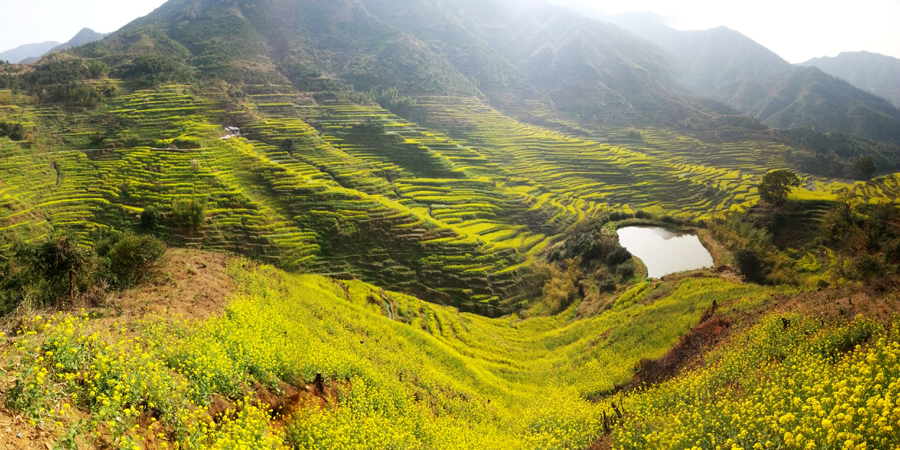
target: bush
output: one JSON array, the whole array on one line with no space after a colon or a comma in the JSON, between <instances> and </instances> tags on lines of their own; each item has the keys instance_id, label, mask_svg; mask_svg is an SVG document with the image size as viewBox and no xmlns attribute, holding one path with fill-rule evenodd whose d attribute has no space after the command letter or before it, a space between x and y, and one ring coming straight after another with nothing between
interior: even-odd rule
<instances>
[{"instance_id":1,"label":"bush","mask_svg":"<svg viewBox=\"0 0 900 450\"><path fill-rule=\"evenodd\" d=\"M735 251L734 255L735 263L738 270L745 279L756 282L762 278L763 272L763 261L757 250L749 247L746 247Z\"/></svg>"},{"instance_id":2,"label":"bush","mask_svg":"<svg viewBox=\"0 0 900 450\"><path fill-rule=\"evenodd\" d=\"M5 287L22 291L31 291L38 295L38 302L41 307L50 302L55 302L64 297L74 297L79 286L79 282L83 277L82 269L90 265L91 256L88 251L80 247L73 236L55 236L48 241L41 243L29 244L21 243L14 246L14 260L19 272Z\"/></svg>"},{"instance_id":3,"label":"bush","mask_svg":"<svg viewBox=\"0 0 900 450\"><path fill-rule=\"evenodd\" d=\"M109 278L110 284L118 288L127 288L132 287L147 279L156 271L165 253L165 245L158 239L152 236L143 236L130 233L117 234L103 240L97 245L97 252L106 268Z\"/></svg>"},{"instance_id":4,"label":"bush","mask_svg":"<svg viewBox=\"0 0 900 450\"><path fill-rule=\"evenodd\" d=\"M10 140L15 141L20 141L25 139L25 128L19 123L14 123L0 122L0 136L8 136Z\"/></svg>"},{"instance_id":5,"label":"bush","mask_svg":"<svg viewBox=\"0 0 900 450\"><path fill-rule=\"evenodd\" d=\"M634 277L635 273L635 268L633 262L629 262L620 265L617 269L616 272L619 277L623 279L629 279Z\"/></svg>"},{"instance_id":6,"label":"bush","mask_svg":"<svg viewBox=\"0 0 900 450\"><path fill-rule=\"evenodd\" d=\"M171 220L177 226L191 230L193 232L199 231L205 223L206 217L206 201L198 199L192 199L188 200L175 200L172 205Z\"/></svg>"},{"instance_id":7,"label":"bush","mask_svg":"<svg viewBox=\"0 0 900 450\"><path fill-rule=\"evenodd\" d=\"M639 210L635 212L634 217L638 219L646 220L650 220L654 219L654 217L651 213L641 210Z\"/></svg>"},{"instance_id":8,"label":"bush","mask_svg":"<svg viewBox=\"0 0 900 450\"><path fill-rule=\"evenodd\" d=\"M611 252L607 257L607 262L609 266L616 266L621 264L633 258L629 251L624 248L620 247Z\"/></svg>"},{"instance_id":9,"label":"bush","mask_svg":"<svg viewBox=\"0 0 900 450\"><path fill-rule=\"evenodd\" d=\"M88 64L88 71L90 78L95 79L105 78L109 73L109 66L103 62L98 60L95 60Z\"/></svg>"},{"instance_id":10,"label":"bush","mask_svg":"<svg viewBox=\"0 0 900 450\"><path fill-rule=\"evenodd\" d=\"M616 283L615 279L611 276L610 276L603 280L598 283L598 288L600 292L604 292L608 293L616 291Z\"/></svg>"},{"instance_id":11,"label":"bush","mask_svg":"<svg viewBox=\"0 0 900 450\"><path fill-rule=\"evenodd\" d=\"M608 219L610 221L618 221L633 218L633 215L618 211L609 214Z\"/></svg>"},{"instance_id":12,"label":"bush","mask_svg":"<svg viewBox=\"0 0 900 450\"><path fill-rule=\"evenodd\" d=\"M867 253L865 253L854 258L851 262L850 267L852 276L856 279L868 283L872 278L876 278L882 276L884 272L884 266L878 257Z\"/></svg>"},{"instance_id":13,"label":"bush","mask_svg":"<svg viewBox=\"0 0 900 450\"><path fill-rule=\"evenodd\" d=\"M144 85L153 85L171 82L189 81L191 77L188 68L183 64L177 60L168 56L152 54L136 56L131 62L125 65L114 74L122 78L134 81Z\"/></svg>"},{"instance_id":14,"label":"bush","mask_svg":"<svg viewBox=\"0 0 900 450\"><path fill-rule=\"evenodd\" d=\"M159 225L161 219L161 215L157 209L152 206L148 206L141 214L141 223L144 228L148 230L152 230L156 229Z\"/></svg>"}]
</instances>

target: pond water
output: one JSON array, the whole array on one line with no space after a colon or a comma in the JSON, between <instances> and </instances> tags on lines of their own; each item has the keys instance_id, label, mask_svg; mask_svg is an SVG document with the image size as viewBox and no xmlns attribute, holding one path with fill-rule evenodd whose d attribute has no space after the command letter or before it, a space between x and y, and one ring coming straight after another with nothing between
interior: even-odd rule
<instances>
[{"instance_id":1,"label":"pond water","mask_svg":"<svg viewBox=\"0 0 900 450\"><path fill-rule=\"evenodd\" d=\"M648 269L650 278L660 278L666 275L679 272L704 268L713 266L714 262L709 252L701 243L696 235L679 233L659 227L632 226L618 229L619 240L621 245L643 262Z\"/></svg>"}]
</instances>

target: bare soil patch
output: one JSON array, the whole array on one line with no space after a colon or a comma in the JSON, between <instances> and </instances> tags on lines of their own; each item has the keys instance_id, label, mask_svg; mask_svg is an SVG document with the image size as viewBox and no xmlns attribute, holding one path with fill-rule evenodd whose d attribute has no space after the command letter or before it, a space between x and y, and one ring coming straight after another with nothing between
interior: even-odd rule
<instances>
[{"instance_id":1,"label":"bare soil patch","mask_svg":"<svg viewBox=\"0 0 900 450\"><path fill-rule=\"evenodd\" d=\"M223 313L228 299L237 287L228 273L228 266L234 257L225 254L189 249L170 249L166 255L166 261L159 277L153 282L125 292L111 295L108 301L108 306L119 311L121 315L127 318L140 318L157 316L168 317L180 315L185 318L201 319Z\"/></svg>"}]
</instances>

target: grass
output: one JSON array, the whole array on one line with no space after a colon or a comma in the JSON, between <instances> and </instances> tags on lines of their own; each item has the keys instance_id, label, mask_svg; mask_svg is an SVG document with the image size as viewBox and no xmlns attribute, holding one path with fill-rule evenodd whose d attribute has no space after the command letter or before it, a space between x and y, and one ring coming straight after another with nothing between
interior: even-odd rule
<instances>
[{"instance_id":1,"label":"grass","mask_svg":"<svg viewBox=\"0 0 900 450\"><path fill-rule=\"evenodd\" d=\"M25 143L3 143L0 229L5 230L0 246L47 235L52 229L71 228L88 246L94 234L136 228L140 211L151 205L166 214L173 201L193 197L207 198L208 221L201 231L189 233L164 220L158 233L177 245L242 254L290 270L310 273L353 274L372 283L485 315L509 313L525 300L518 291L519 281L542 251L578 223L613 211L632 212L640 210L661 216L706 219L734 211L746 211L758 202L755 186L768 167L787 167L782 146L757 142L710 144L658 129L641 130L641 141L627 139L628 129L585 130L566 123L566 130L579 130L579 137L513 120L472 98L422 97L403 119L377 106L323 100L319 104L283 85L244 86L247 101L235 103L214 90L190 85L171 85L124 93L93 109L67 110L59 106L43 106L24 95L13 98L16 108L2 110L1 115L25 123L32 132ZM898 191L896 180L885 178L870 185L851 185L803 176L811 190L796 190L792 199L809 206L808 220L817 221L842 190L851 189L861 202L893 200ZM239 125L245 138L222 140L221 123Z\"/></svg>"},{"instance_id":2,"label":"grass","mask_svg":"<svg viewBox=\"0 0 900 450\"><path fill-rule=\"evenodd\" d=\"M422 97L402 118L378 106L313 100L286 86L244 86L246 101L235 101L208 87L172 85L124 93L96 108L73 111L17 96L0 117L25 124L31 135L23 142L0 141L0 246L40 239L55 230L71 229L86 246L110 230L139 229L139 214L151 205L163 213L163 224L153 232L175 245L243 255L267 267L230 269L238 289L223 313L206 319L156 318L137 321L97 318L105 311L29 319L4 342L6 372L17 376L5 396L8 406L66 441L125 448L177 445L181 448L586 448L598 442L617 448L807 448L885 448L898 443L893 409L896 333L864 320L832 327L801 316L767 316L756 325L741 325L732 342L716 350L680 376L657 387L621 394L641 360L663 357L715 303L726 317L742 317L800 289L761 287L701 276L652 283L637 277L617 298L603 298L604 305L575 304L555 316L522 319L514 306L524 303L521 281L546 249L579 223L614 211L701 220L751 208L759 202L756 186L767 169L791 167L782 145L752 141L707 143L661 129L642 129L640 141L628 138L630 130L586 128L555 120L567 133L514 120L472 98ZM900 193L896 175L853 184L802 175L807 188L791 193L797 215L814 228L833 202L847 198L854 203L895 202ZM166 219L174 200L205 199L208 215L199 230L186 230ZM794 254L797 269L814 277L827 277L835 256L803 252ZM222 124L239 125L244 137L222 140ZM224 401L232 410L214 422L209 412ZM613 403L625 411L607 434ZM289 402L290 409L264 401L271 396Z\"/></svg>"},{"instance_id":3,"label":"grass","mask_svg":"<svg viewBox=\"0 0 900 450\"><path fill-rule=\"evenodd\" d=\"M175 318L118 321L89 314L31 318L8 342L6 364L19 375L8 401L37 424L61 430L78 426L80 438L97 445L104 441L114 446L147 445L149 437L185 448L218 448L230 439L255 448L277 448L285 444L297 448L584 448L602 436L602 405L585 400L627 382L637 360L661 355L689 329L713 300L723 303L769 297L770 290L713 279L687 279L677 283L670 295L654 303L642 302L649 289L627 292L610 312L593 319L575 320L574 307L557 317L489 319L449 309L357 281L339 282L323 277L287 274L270 267L246 269L239 260L229 269L239 288L222 314L196 321ZM321 372L337 402L298 408L280 429L259 401L262 390L278 394L310 384ZM214 424L207 421L206 408L216 396L229 400L238 413Z\"/></svg>"}]
</instances>

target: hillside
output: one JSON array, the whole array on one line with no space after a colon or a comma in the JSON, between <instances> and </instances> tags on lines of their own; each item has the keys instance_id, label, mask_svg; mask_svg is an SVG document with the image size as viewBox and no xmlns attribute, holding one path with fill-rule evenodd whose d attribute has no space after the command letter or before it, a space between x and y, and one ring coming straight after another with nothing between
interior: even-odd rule
<instances>
[{"instance_id":1,"label":"hillside","mask_svg":"<svg viewBox=\"0 0 900 450\"><path fill-rule=\"evenodd\" d=\"M363 4L378 17L421 38L433 46L456 56L452 59L459 68L477 64L463 72L475 79L492 81L497 77L484 77L480 72L495 70L505 81L489 88L492 99L502 105L511 101L513 109L529 98L514 98L515 91L525 89L528 95L539 101L544 96L559 110L589 120L593 119L608 123L645 120L675 120L690 113L689 108L670 93L675 85L669 73L670 68L660 54L640 40L605 24L587 19L562 8L537 1L518 2L495 0L489 2L409 1L394 2L363 0ZM484 56L469 58L470 49L484 49ZM503 63L494 69L497 60Z\"/></svg>"},{"instance_id":2,"label":"hillside","mask_svg":"<svg viewBox=\"0 0 900 450\"><path fill-rule=\"evenodd\" d=\"M676 30L657 22L661 19L641 14L625 14L606 18L613 23L656 45L668 55L679 69L685 84L698 93L719 98L714 94L721 86L746 80L761 80L790 71L791 65L773 52L736 31L723 27L700 31L688 31ZM734 102L726 103L743 111L747 106Z\"/></svg>"},{"instance_id":3,"label":"hillside","mask_svg":"<svg viewBox=\"0 0 900 450\"><path fill-rule=\"evenodd\" d=\"M871 428L869 424L897 420L895 411L878 409L869 416L842 414L849 408L866 408L866 401L894 395L900 370L895 354L899 337L875 321L859 318L844 325L836 313L813 320L798 313L818 301L787 289L760 288L709 277L637 285L602 316L576 321L574 307L554 317L487 319L430 304L359 282L291 274L195 252L172 255L168 280L142 294L128 293L110 303L121 315L106 318L104 309L91 309L81 314L31 318L4 345L15 373L10 403L34 421L54 420L40 435L22 421L12 424L19 448L34 448L57 441L92 447L111 446L218 448L235 442L243 448L463 448L561 449L566 448L670 448L698 441L709 446L703 427L716 427L715 438L747 445L762 438L784 445L794 437L773 436L769 420L754 421L750 432L731 419L749 401L754 402L751 418L791 415L811 442L825 442L828 432L841 432L850 440L888 444L898 441L890 429ZM632 369L664 354L673 346L684 350L691 338L699 346L725 338L727 343L679 377L651 389L613 393L632 382ZM194 293L215 295L201 304L161 298L199 284ZM825 391L823 415L810 418L803 404ZM872 342L832 365L829 355L865 342ZM766 392L793 392L792 401L779 395L773 403L755 387L765 379ZM168 305L149 313L136 298ZM740 319L763 313L758 325L741 326ZM853 379L855 390L842 388L851 375L864 370L867 376ZM816 428L824 416L837 431ZM224 292L210 289L212 280L220 286L238 286ZM743 386L751 395L732 392L728 387ZM864 305L867 299L855 296L850 303ZM699 322L687 341L681 338ZM172 319L173 311L188 315Z\"/></svg>"},{"instance_id":4,"label":"hillside","mask_svg":"<svg viewBox=\"0 0 900 450\"><path fill-rule=\"evenodd\" d=\"M12 63L19 63L27 59L41 56L60 44L59 42L51 41L41 43L23 45L11 50L0 52L0 60Z\"/></svg>"},{"instance_id":5,"label":"hillside","mask_svg":"<svg viewBox=\"0 0 900 450\"><path fill-rule=\"evenodd\" d=\"M135 229L144 210L157 210L164 216L157 233L170 242L251 256L287 269L351 277L486 315L502 315L529 305L542 286L530 283L530 271L547 247L557 244L574 226L619 210L629 215L637 211L682 221L707 220L726 212L748 210L759 200L755 185L770 168L809 168L829 175L855 172L851 162L861 155L874 154L881 171L895 163L892 148L854 147L849 151L822 150L807 138L787 146L777 140L704 141L667 129L596 128L596 124L572 122L544 110L547 127L529 125L505 115L476 96L481 90L460 73L444 73L441 78L403 78L406 89L462 89L473 96L422 95L407 99L396 91L374 89L399 78L393 60L364 58L361 51L332 52L316 63L352 78L351 65L365 60L373 91L349 90L348 80L318 72L290 80L284 67L308 50L305 39L317 39L341 49L326 33L337 33L346 17L371 24L342 35L346 46L362 39L367 49L381 44L361 37L381 32L389 42L414 42L415 38L378 20L359 5L309 2L300 6L322 8L321 17L333 17L333 25L307 17L293 37L255 25L293 18L276 7L243 11L211 7L200 15L185 3L170 3L102 41L49 57L35 68L9 67L5 79L16 92L0 120L23 129L24 135L2 137L5 208L0 220L5 247L61 229L73 230L87 244L100 229ZM206 221L188 226L171 218L176 206L188 199L206 207ZM422 43L419 69L429 72L451 61ZM240 127L244 136L228 140L223 125ZM236 36L236 47L223 47L220 40ZM177 27L188 16L194 17L192 27ZM811 184L826 179L803 175Z\"/></svg>"},{"instance_id":6,"label":"hillside","mask_svg":"<svg viewBox=\"0 0 900 450\"><path fill-rule=\"evenodd\" d=\"M610 21L653 43L672 59L684 84L699 94L711 97L774 128L812 127L822 132L843 132L865 139L900 144L900 109L856 86L811 68L795 68L774 53L738 32L723 27L701 31L679 31L658 23L656 17L633 14L609 17Z\"/></svg>"},{"instance_id":7,"label":"hillside","mask_svg":"<svg viewBox=\"0 0 900 450\"><path fill-rule=\"evenodd\" d=\"M864 52L843 52L835 57L827 57L815 58L798 65L808 67L816 67L828 74L842 79L861 89L891 101L895 107L900 107L900 59L878 54L862 51Z\"/></svg>"},{"instance_id":8,"label":"hillside","mask_svg":"<svg viewBox=\"0 0 900 450\"><path fill-rule=\"evenodd\" d=\"M852 87L849 83L830 76L816 68L800 68L794 70L772 87L768 94L753 106L747 113L776 128L811 127L821 130L829 130L842 132L875 140L900 144L900 111L884 99Z\"/></svg>"},{"instance_id":9,"label":"hillside","mask_svg":"<svg viewBox=\"0 0 900 450\"><path fill-rule=\"evenodd\" d=\"M11 60L17 62L23 64L32 64L38 61L44 56L56 52L68 50L83 45L103 39L109 34L98 33L88 28L84 28L77 33L74 37L65 43L61 44L57 42L50 42L42 44L35 44L31 46L26 46L28 49L28 54L19 59ZM9 52L20 51L18 49ZM0 59L2 59L2 54L0 54Z\"/></svg>"},{"instance_id":10,"label":"hillside","mask_svg":"<svg viewBox=\"0 0 900 450\"><path fill-rule=\"evenodd\" d=\"M759 121L699 92L700 85L726 84L782 70L764 49L725 29L715 35L741 51L722 52L705 32L693 35L697 81L691 84L664 50L615 27L536 0L173 0L99 41L49 54L34 64L0 64L0 353L0 447L35 449L523 449L527 450L721 448L893 448L900 445L900 411L891 406L900 391L898 296L900 287L900 145L854 137L863 134L890 140L894 115L886 103L814 68L786 68L754 104ZM649 276L656 258L686 259L687 241L705 262ZM625 226L667 243L649 254L621 239ZM827 121L841 131L820 132Z\"/></svg>"},{"instance_id":11,"label":"hillside","mask_svg":"<svg viewBox=\"0 0 900 450\"><path fill-rule=\"evenodd\" d=\"M197 68L200 74L250 82L286 79L303 91L353 86L357 91L397 88L404 94L478 95L513 110L550 109L606 123L671 122L695 113L697 109L671 93L676 86L669 75L667 65L658 53L644 42L618 30L539 1L525 3L493 0L486 4L432 1L393 2L344 0L324 8L318 1L281 1L262 9L249 10L240 3L227 6L207 2L197 9L190 3L169 3L152 14L128 26L98 48L97 54L132 54L148 50L130 47L141 36L154 36L141 44ZM186 31L172 27L189 17L197 25Z\"/></svg>"},{"instance_id":12,"label":"hillside","mask_svg":"<svg viewBox=\"0 0 900 450\"><path fill-rule=\"evenodd\" d=\"M70 40L51 49L48 53L67 50L93 42L99 41L108 36L108 33L98 33L88 28L83 28Z\"/></svg>"}]
</instances>

